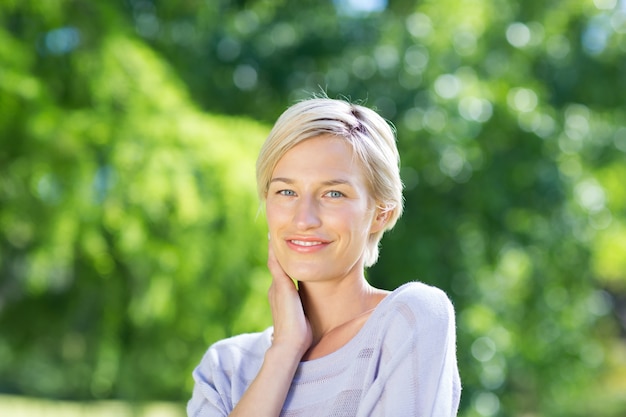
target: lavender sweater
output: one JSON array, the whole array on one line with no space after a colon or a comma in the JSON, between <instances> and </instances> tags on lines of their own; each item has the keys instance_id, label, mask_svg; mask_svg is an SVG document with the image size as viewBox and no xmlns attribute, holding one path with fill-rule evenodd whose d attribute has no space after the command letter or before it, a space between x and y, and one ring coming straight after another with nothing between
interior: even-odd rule
<instances>
[{"instance_id":1,"label":"lavender sweater","mask_svg":"<svg viewBox=\"0 0 626 417\"><path fill-rule=\"evenodd\" d=\"M399 417L416 416L425 417L456 416L461 390L456 358L454 310L447 296L439 289L413 281L400 287L384 298L355 337L337 351L320 358L300 363L293 380L281 414L286 417L331 416L380 416ZM240 399L258 372L271 341L272 328L261 333L245 334L220 341L211 346L193 373L195 385L192 397L187 406L188 417L227 416Z\"/></svg>"}]
</instances>

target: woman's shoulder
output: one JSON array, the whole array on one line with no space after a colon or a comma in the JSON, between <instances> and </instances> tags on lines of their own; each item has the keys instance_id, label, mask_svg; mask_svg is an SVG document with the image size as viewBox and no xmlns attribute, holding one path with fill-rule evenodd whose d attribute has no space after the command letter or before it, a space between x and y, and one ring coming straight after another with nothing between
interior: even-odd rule
<instances>
[{"instance_id":1,"label":"woman's shoulder","mask_svg":"<svg viewBox=\"0 0 626 417\"><path fill-rule=\"evenodd\" d=\"M451 301L447 294L439 288L420 282L409 282L399 287L387 296L383 308L386 317L392 321L397 321L397 315L404 317L405 321L411 326L420 325L436 326L454 319L454 309Z\"/></svg>"},{"instance_id":2,"label":"woman's shoulder","mask_svg":"<svg viewBox=\"0 0 626 417\"><path fill-rule=\"evenodd\" d=\"M246 333L237 335L222 339L212 344L208 349L203 360L203 362L213 359L217 360L219 358L220 362L226 361L238 362L245 358L248 360L255 357L262 359L267 349L271 343L272 328L269 328L262 332Z\"/></svg>"},{"instance_id":3,"label":"woman's shoulder","mask_svg":"<svg viewBox=\"0 0 626 417\"><path fill-rule=\"evenodd\" d=\"M419 304L423 306L435 306L433 307L444 305L446 306L451 303L449 298L444 291L437 287L417 281L413 281L404 284L397 288L389 294L390 299L396 302L407 302L413 305Z\"/></svg>"},{"instance_id":4,"label":"woman's shoulder","mask_svg":"<svg viewBox=\"0 0 626 417\"><path fill-rule=\"evenodd\" d=\"M213 343L205 352L200 362L193 371L193 376L197 386L209 386L221 392L229 392L234 384L253 380L262 364L264 355L271 341L271 327L263 332L242 334L226 338Z\"/></svg>"},{"instance_id":5,"label":"woman's shoulder","mask_svg":"<svg viewBox=\"0 0 626 417\"><path fill-rule=\"evenodd\" d=\"M404 299L435 300L442 301L449 300L448 295L440 288L418 281L411 281L403 284L391 292L389 295L395 298Z\"/></svg>"}]
</instances>

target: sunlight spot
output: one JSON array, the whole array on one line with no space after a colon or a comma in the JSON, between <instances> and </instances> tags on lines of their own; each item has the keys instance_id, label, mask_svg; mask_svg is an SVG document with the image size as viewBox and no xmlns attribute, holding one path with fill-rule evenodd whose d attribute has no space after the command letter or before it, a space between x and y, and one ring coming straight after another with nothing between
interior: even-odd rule
<instances>
[{"instance_id":1,"label":"sunlight spot","mask_svg":"<svg viewBox=\"0 0 626 417\"><path fill-rule=\"evenodd\" d=\"M606 229L612 224L613 218L611 211L605 207L597 211L595 211L589 214L589 223L594 229L598 230L602 230Z\"/></svg>"},{"instance_id":2,"label":"sunlight spot","mask_svg":"<svg viewBox=\"0 0 626 417\"><path fill-rule=\"evenodd\" d=\"M593 0L594 3L596 7L600 10L611 10L615 8L617 4L617 0Z\"/></svg>"},{"instance_id":3,"label":"sunlight spot","mask_svg":"<svg viewBox=\"0 0 626 417\"><path fill-rule=\"evenodd\" d=\"M412 131L417 131L421 130L423 126L422 121L424 116L424 112L422 109L413 107L407 110L404 115L403 120L404 123L407 128Z\"/></svg>"},{"instance_id":4,"label":"sunlight spot","mask_svg":"<svg viewBox=\"0 0 626 417\"><path fill-rule=\"evenodd\" d=\"M506 36L507 40L511 45L515 47L520 48L527 46L531 39L531 32L529 28L524 24L519 22L515 22L508 26L506 32Z\"/></svg>"},{"instance_id":5,"label":"sunlight spot","mask_svg":"<svg viewBox=\"0 0 626 417\"><path fill-rule=\"evenodd\" d=\"M590 130L589 120L590 112L587 106L580 104L570 104L565 110L565 133L570 139L580 140L584 139L588 134Z\"/></svg>"},{"instance_id":6,"label":"sunlight spot","mask_svg":"<svg viewBox=\"0 0 626 417\"><path fill-rule=\"evenodd\" d=\"M609 293L603 290L595 290L589 297L587 301L587 306L589 311L593 314L597 316L604 316L610 314L613 308L613 302Z\"/></svg>"},{"instance_id":7,"label":"sunlight spot","mask_svg":"<svg viewBox=\"0 0 626 417\"><path fill-rule=\"evenodd\" d=\"M561 173L566 176L570 178L575 179L579 177L582 173L582 166L579 160L575 157L568 156L561 159L558 166Z\"/></svg>"},{"instance_id":8,"label":"sunlight spot","mask_svg":"<svg viewBox=\"0 0 626 417\"><path fill-rule=\"evenodd\" d=\"M418 74L422 72L426 67L428 63L429 59L429 54L427 49L421 46L415 45L408 48L405 53L404 59L406 71L412 74Z\"/></svg>"},{"instance_id":9,"label":"sunlight spot","mask_svg":"<svg viewBox=\"0 0 626 417\"><path fill-rule=\"evenodd\" d=\"M570 52L571 48L569 40L565 36L559 35L555 35L548 38L546 44L546 48L547 52L552 58L557 59L562 59L566 57Z\"/></svg>"},{"instance_id":10,"label":"sunlight spot","mask_svg":"<svg viewBox=\"0 0 626 417\"><path fill-rule=\"evenodd\" d=\"M57 180L55 176L51 174L45 174L40 177L36 187L38 197L44 202L50 205L55 205L61 201L62 193L61 183Z\"/></svg>"},{"instance_id":11,"label":"sunlight spot","mask_svg":"<svg viewBox=\"0 0 626 417\"><path fill-rule=\"evenodd\" d=\"M475 121L483 123L487 121L491 118L493 111L491 103L487 100L474 97L465 97L460 100L458 107L460 115L465 119L469 121Z\"/></svg>"},{"instance_id":12,"label":"sunlight spot","mask_svg":"<svg viewBox=\"0 0 626 417\"><path fill-rule=\"evenodd\" d=\"M490 392L481 392L476 395L473 399L473 406L476 411L481 415L487 417L497 414L500 408L500 402L497 396Z\"/></svg>"},{"instance_id":13,"label":"sunlight spot","mask_svg":"<svg viewBox=\"0 0 626 417\"><path fill-rule=\"evenodd\" d=\"M252 67L248 65L239 65L235 70L233 74L233 81L236 87L240 89L245 91L254 89L257 84L257 77L258 79L257 71Z\"/></svg>"},{"instance_id":14,"label":"sunlight spot","mask_svg":"<svg viewBox=\"0 0 626 417\"><path fill-rule=\"evenodd\" d=\"M455 177L459 175L463 169L465 162L465 157L462 151L458 147L448 146L443 152L440 159L439 166L442 172L450 177Z\"/></svg>"},{"instance_id":15,"label":"sunlight spot","mask_svg":"<svg viewBox=\"0 0 626 417\"><path fill-rule=\"evenodd\" d=\"M504 382L506 377L504 367L501 363L489 363L484 366L480 375L480 379L482 386L488 389L497 389L502 386Z\"/></svg>"},{"instance_id":16,"label":"sunlight spot","mask_svg":"<svg viewBox=\"0 0 626 417\"><path fill-rule=\"evenodd\" d=\"M471 348L472 356L476 359L481 362L486 362L492 359L496 352L496 346L494 342L491 338L485 336L477 339L473 342Z\"/></svg>"},{"instance_id":17,"label":"sunlight spot","mask_svg":"<svg viewBox=\"0 0 626 417\"><path fill-rule=\"evenodd\" d=\"M431 108L425 112L423 120L426 128L433 133L438 133L442 131L445 127L447 122L447 116L446 112L441 109L437 108Z\"/></svg>"},{"instance_id":18,"label":"sunlight spot","mask_svg":"<svg viewBox=\"0 0 626 417\"><path fill-rule=\"evenodd\" d=\"M626 33L626 2L624 2L625 6L625 10L620 10L615 12L611 15L610 22L611 26L616 33L622 34Z\"/></svg>"},{"instance_id":19,"label":"sunlight spot","mask_svg":"<svg viewBox=\"0 0 626 417\"><path fill-rule=\"evenodd\" d=\"M455 76L450 74L443 74L436 79L434 87L437 94L443 98L447 99L451 99L457 96L461 89L461 83L459 79Z\"/></svg>"},{"instance_id":20,"label":"sunlight spot","mask_svg":"<svg viewBox=\"0 0 626 417\"><path fill-rule=\"evenodd\" d=\"M431 33L433 29L431 19L427 15L420 13L413 13L406 18L406 27L408 31L413 37L418 38L422 38L426 37Z\"/></svg>"},{"instance_id":21,"label":"sunlight spot","mask_svg":"<svg viewBox=\"0 0 626 417\"><path fill-rule=\"evenodd\" d=\"M75 49L80 44L80 33L76 28L70 27L65 27L57 29L48 32L45 36L44 42L47 51L54 55L60 55L68 53Z\"/></svg>"},{"instance_id":22,"label":"sunlight spot","mask_svg":"<svg viewBox=\"0 0 626 417\"><path fill-rule=\"evenodd\" d=\"M581 181L575 188L575 197L580 206L591 212L596 212L601 210L605 207L606 201L606 194L601 185L592 179Z\"/></svg>"},{"instance_id":23,"label":"sunlight spot","mask_svg":"<svg viewBox=\"0 0 626 417\"><path fill-rule=\"evenodd\" d=\"M379 68L383 70L393 69L397 67L399 60L399 55L397 50L395 46L391 45L383 45L377 47L374 52L374 57Z\"/></svg>"},{"instance_id":24,"label":"sunlight spot","mask_svg":"<svg viewBox=\"0 0 626 417\"><path fill-rule=\"evenodd\" d=\"M537 95L533 90L526 88L514 88L509 91L507 97L507 101L510 107L518 111L523 112L528 112L533 111L536 107L538 103L538 99Z\"/></svg>"},{"instance_id":25,"label":"sunlight spot","mask_svg":"<svg viewBox=\"0 0 626 417\"><path fill-rule=\"evenodd\" d=\"M281 48L289 47L295 43L297 36L296 31L292 25L288 23L278 23L272 28L271 32L271 36L273 43L277 46Z\"/></svg>"},{"instance_id":26,"label":"sunlight spot","mask_svg":"<svg viewBox=\"0 0 626 417\"><path fill-rule=\"evenodd\" d=\"M528 44L531 46L536 46L540 45L543 41L545 36L545 31L544 27L541 23L537 22L531 22L528 24L528 28L530 31L530 39Z\"/></svg>"},{"instance_id":27,"label":"sunlight spot","mask_svg":"<svg viewBox=\"0 0 626 417\"><path fill-rule=\"evenodd\" d=\"M239 33L246 35L252 33L258 28L259 24L259 17L254 11L250 10L245 10L238 13L234 20L234 24Z\"/></svg>"},{"instance_id":28,"label":"sunlight spot","mask_svg":"<svg viewBox=\"0 0 626 417\"><path fill-rule=\"evenodd\" d=\"M141 36L147 38L155 38L158 34L160 30L160 23L156 15L151 11L149 12L144 12L137 14L136 19L136 25L135 25L137 33Z\"/></svg>"},{"instance_id":29,"label":"sunlight spot","mask_svg":"<svg viewBox=\"0 0 626 417\"><path fill-rule=\"evenodd\" d=\"M456 31L453 37L453 45L455 50L459 55L466 56L470 55L475 52L477 45L477 41L476 36L471 32L466 30Z\"/></svg>"},{"instance_id":30,"label":"sunlight spot","mask_svg":"<svg viewBox=\"0 0 626 417\"><path fill-rule=\"evenodd\" d=\"M230 37L225 37L218 42L217 49L217 55L220 60L226 62L234 61L240 54L241 50L241 45L239 41Z\"/></svg>"},{"instance_id":31,"label":"sunlight spot","mask_svg":"<svg viewBox=\"0 0 626 417\"><path fill-rule=\"evenodd\" d=\"M518 116L518 125L525 131L534 133L538 136L545 139L546 138L553 134L556 129L556 123L552 117L535 111L531 112L520 113Z\"/></svg>"},{"instance_id":32,"label":"sunlight spot","mask_svg":"<svg viewBox=\"0 0 626 417\"><path fill-rule=\"evenodd\" d=\"M338 11L341 13L352 16L356 16L376 12L381 12L385 10L387 6L387 0L333 0Z\"/></svg>"},{"instance_id":33,"label":"sunlight spot","mask_svg":"<svg viewBox=\"0 0 626 417\"><path fill-rule=\"evenodd\" d=\"M591 55L597 55L603 52L608 44L609 38L610 23L609 18L605 15L593 17L589 22L582 35L582 43L585 51Z\"/></svg>"},{"instance_id":34,"label":"sunlight spot","mask_svg":"<svg viewBox=\"0 0 626 417\"><path fill-rule=\"evenodd\" d=\"M578 114L574 114L566 117L565 126L565 132L567 136L573 139L582 139L588 134L590 129L588 120L585 116Z\"/></svg>"}]
</instances>

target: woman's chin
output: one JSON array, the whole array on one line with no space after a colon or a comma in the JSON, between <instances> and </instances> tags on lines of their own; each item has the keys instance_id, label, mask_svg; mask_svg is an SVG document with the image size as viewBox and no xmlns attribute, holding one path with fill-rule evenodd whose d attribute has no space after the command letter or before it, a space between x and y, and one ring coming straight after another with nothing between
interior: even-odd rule
<instances>
[{"instance_id":1,"label":"woman's chin","mask_svg":"<svg viewBox=\"0 0 626 417\"><path fill-rule=\"evenodd\" d=\"M305 283L308 282L313 282L321 280L329 272L326 271L318 265L308 265L306 266L302 265L294 266L290 265L284 268L288 276L297 281Z\"/></svg>"}]
</instances>

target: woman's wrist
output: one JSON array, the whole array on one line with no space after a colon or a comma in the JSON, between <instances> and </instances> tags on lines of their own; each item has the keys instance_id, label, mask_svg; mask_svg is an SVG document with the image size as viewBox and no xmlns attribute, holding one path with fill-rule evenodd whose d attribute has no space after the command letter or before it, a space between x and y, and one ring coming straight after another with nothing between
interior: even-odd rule
<instances>
[{"instance_id":1,"label":"woman's wrist","mask_svg":"<svg viewBox=\"0 0 626 417\"><path fill-rule=\"evenodd\" d=\"M266 352L266 360L271 360L275 359L279 360L282 364L289 363L295 364L297 366L308 349L308 347L301 344L277 340L273 340L271 345Z\"/></svg>"}]
</instances>

